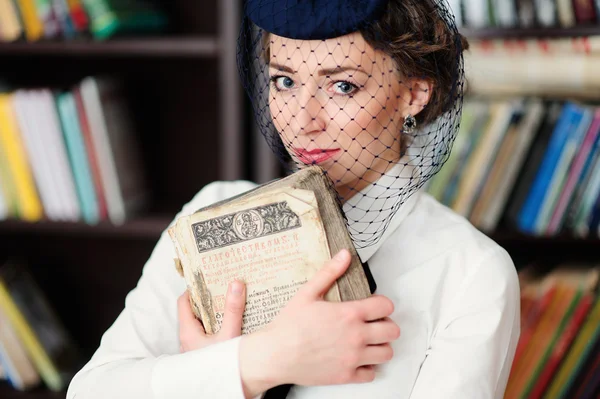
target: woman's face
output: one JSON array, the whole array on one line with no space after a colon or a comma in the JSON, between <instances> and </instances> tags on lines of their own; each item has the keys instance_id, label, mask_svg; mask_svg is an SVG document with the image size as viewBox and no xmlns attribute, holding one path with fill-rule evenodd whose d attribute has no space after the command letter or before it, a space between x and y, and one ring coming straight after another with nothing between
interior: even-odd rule
<instances>
[{"instance_id":1,"label":"woman's face","mask_svg":"<svg viewBox=\"0 0 600 399\"><path fill-rule=\"evenodd\" d=\"M381 51L373 49L358 32L341 37L325 40L294 40L270 34L270 110L273 121L289 154L296 163L321 165L335 184L336 189L344 201L376 180L401 158L401 130L405 115L416 115L426 104L431 87L421 80L403 78L397 69L392 59Z\"/></svg>"}]
</instances>

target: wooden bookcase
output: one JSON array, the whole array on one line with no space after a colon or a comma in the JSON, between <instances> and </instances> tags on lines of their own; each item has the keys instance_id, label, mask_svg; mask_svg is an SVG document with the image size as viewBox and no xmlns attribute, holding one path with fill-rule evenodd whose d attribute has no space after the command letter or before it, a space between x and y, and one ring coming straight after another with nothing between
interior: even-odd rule
<instances>
[{"instance_id":1,"label":"wooden bookcase","mask_svg":"<svg viewBox=\"0 0 600 399\"><path fill-rule=\"evenodd\" d=\"M109 74L122 77L126 80L144 158L144 169L149 179L152 196L149 211L119 227L104 223L94 226L77 223L42 222L33 224L17 221L0 222L0 259L10 256L21 256L28 261L38 282L86 356L90 356L98 346L101 336L122 310L126 294L136 285L145 262L161 233L181 207L204 185L217 179L253 179L260 173L254 131L235 65L235 39L238 33L241 0L202 1L173 0L164 2L174 23L173 31L159 37L130 38L100 42L85 41L0 44L0 80L23 86L73 84L88 75ZM507 249L519 265L534 259L543 259L556 262L568 260L598 260L599 239L580 240L568 237L546 238L529 237L510 231L499 231L491 237ZM498 30L464 31L468 36L477 38L582 36L600 34L600 27L566 30ZM51 393L43 388L24 393L17 392L0 382L0 397L7 399L45 399L65 397L65 393Z\"/></svg>"},{"instance_id":2,"label":"wooden bookcase","mask_svg":"<svg viewBox=\"0 0 600 399\"><path fill-rule=\"evenodd\" d=\"M35 277L85 356L90 357L104 332L112 323L123 307L125 295L135 286L144 265L162 231L181 208L204 184L221 179L251 179L252 168L247 154L252 142L246 128L245 98L238 76L236 62L236 41L240 26L241 0L202 1L164 0L163 5L171 21L168 32L152 36L125 37L104 42L87 40L0 43L0 82L17 87L47 86L63 87L76 83L86 76L111 75L125 80L128 102L132 105L138 143L142 148L144 170L151 193L148 211L118 228L105 222L94 227L78 223L61 223L43 222L32 224L15 221L0 222L0 260L14 256L23 257L31 267ZM50 393L42 387L30 392L16 392L5 383L0 383L0 398L65 398L65 393Z\"/></svg>"}]
</instances>

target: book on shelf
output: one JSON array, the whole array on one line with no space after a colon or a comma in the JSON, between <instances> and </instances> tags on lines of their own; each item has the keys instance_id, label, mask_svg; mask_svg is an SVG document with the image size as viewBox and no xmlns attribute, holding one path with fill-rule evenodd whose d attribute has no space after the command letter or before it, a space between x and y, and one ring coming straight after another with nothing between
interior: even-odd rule
<instances>
[{"instance_id":1,"label":"book on shelf","mask_svg":"<svg viewBox=\"0 0 600 399\"><path fill-rule=\"evenodd\" d=\"M3 374L2 379L7 379L10 385L15 389L21 391L25 391L37 387L41 382L40 376L29 356L18 334L5 313L0 306L0 364Z\"/></svg>"},{"instance_id":2,"label":"book on shelf","mask_svg":"<svg viewBox=\"0 0 600 399\"><path fill-rule=\"evenodd\" d=\"M572 101L545 100L534 97L509 97L490 98L468 97L465 102L461 126L450 157L440 171L427 185L427 192L468 219L481 230L491 232L504 224L527 234L539 236L552 236L563 233L569 233L581 237L599 237L600 199L600 106Z\"/></svg>"},{"instance_id":3,"label":"book on shelf","mask_svg":"<svg viewBox=\"0 0 600 399\"><path fill-rule=\"evenodd\" d=\"M331 302L367 298L374 289L355 250L332 187L320 168L310 167L266 184L228 200L222 201L178 219L168 230L177 254L176 266L187 283L192 308L197 318L201 320L207 333L212 334L219 330L224 310L225 297L229 283L235 279L244 281L247 288L246 310L243 319L242 334L251 333L267 325L298 290L313 275L334 255L344 247L352 254L352 262L348 270L331 288L324 297Z\"/></svg>"},{"instance_id":4,"label":"book on shelf","mask_svg":"<svg viewBox=\"0 0 600 399\"><path fill-rule=\"evenodd\" d=\"M580 36L578 37L554 38L515 38L511 37L507 38L489 38L483 39L469 38L469 49L468 53L474 57L481 57L486 56L504 58L508 58L516 62L521 62L519 58L528 57L535 59L540 57L547 61L552 61L556 57L568 57L573 56L578 58L583 55L594 57L600 53L600 36Z\"/></svg>"},{"instance_id":5,"label":"book on shelf","mask_svg":"<svg viewBox=\"0 0 600 399\"><path fill-rule=\"evenodd\" d=\"M597 43L594 43L593 54L578 50L554 51L546 53L536 50L513 51L503 50L483 50L477 47L465 53L465 71L467 79L467 91L473 95L530 95L596 99L600 90L600 76L597 72L600 68L600 58L597 52Z\"/></svg>"},{"instance_id":6,"label":"book on shelf","mask_svg":"<svg viewBox=\"0 0 600 399\"><path fill-rule=\"evenodd\" d=\"M19 39L23 34L23 26L19 18L18 10L16 4L13 0L0 0L0 41L7 42L11 42Z\"/></svg>"},{"instance_id":7,"label":"book on shelf","mask_svg":"<svg viewBox=\"0 0 600 399\"><path fill-rule=\"evenodd\" d=\"M0 266L0 338L0 362L3 366L10 384L17 390L28 390L42 384L50 390L58 392L66 389L71 379L84 363L79 349L57 315L56 311L34 279L27 264L18 260L8 260Z\"/></svg>"},{"instance_id":8,"label":"book on shelf","mask_svg":"<svg viewBox=\"0 0 600 399\"><path fill-rule=\"evenodd\" d=\"M598 17L600 9L600 4L595 0L455 0L451 7L457 15L456 20L459 27L465 26L471 28L514 28L553 27L568 28L579 26L597 25L600 21Z\"/></svg>"},{"instance_id":9,"label":"book on shelf","mask_svg":"<svg viewBox=\"0 0 600 399\"><path fill-rule=\"evenodd\" d=\"M165 12L158 2L153 0L0 0L0 42L11 42L21 40L32 42L44 40L90 38L97 40L101 40L124 35L155 33L163 32L168 26L169 20Z\"/></svg>"},{"instance_id":10,"label":"book on shelf","mask_svg":"<svg viewBox=\"0 0 600 399\"><path fill-rule=\"evenodd\" d=\"M506 398L538 399L543 398L582 398L573 394L581 385L588 373L582 365L594 363L600 354L597 350L600 340L600 330L598 326L600 314L600 299L598 295L598 283L600 275L600 265L561 264L549 272L539 273L534 265L523 269L519 272L521 291L521 332L505 393ZM594 381L588 380L585 388L598 389Z\"/></svg>"},{"instance_id":11,"label":"book on shelf","mask_svg":"<svg viewBox=\"0 0 600 399\"><path fill-rule=\"evenodd\" d=\"M104 77L89 77L69 88L40 88L18 89L0 94L0 154L5 156L0 157L0 204L0 220L9 218L35 222L40 220L61 221L80 221L93 225L104 220L118 225L143 210L148 197L147 186L141 164L141 158L130 111L124 95L122 82Z\"/></svg>"},{"instance_id":12,"label":"book on shelf","mask_svg":"<svg viewBox=\"0 0 600 399\"><path fill-rule=\"evenodd\" d=\"M132 0L124 2L115 0L82 0L88 14L90 21L90 31L95 39L102 40L115 36L134 33L138 34L152 32L161 32L168 26L168 20L165 14L154 0Z\"/></svg>"}]
</instances>

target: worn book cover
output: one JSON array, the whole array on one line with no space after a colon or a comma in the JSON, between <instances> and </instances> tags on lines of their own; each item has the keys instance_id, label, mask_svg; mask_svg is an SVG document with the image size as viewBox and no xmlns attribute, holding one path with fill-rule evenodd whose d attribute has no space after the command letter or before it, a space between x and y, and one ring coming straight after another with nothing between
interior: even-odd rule
<instances>
[{"instance_id":1,"label":"worn book cover","mask_svg":"<svg viewBox=\"0 0 600 399\"><path fill-rule=\"evenodd\" d=\"M332 187L319 167L311 167L229 199L199 210L191 215L179 218L169 230L178 257L175 261L188 286L192 308L198 319L202 321L207 333L212 334L219 330L224 311L225 297L229 283L237 278L246 284L246 308L243 319L242 334L252 333L267 325L303 285L336 253L344 247L352 253L352 263L349 269L331 288L325 296L325 300L338 301L366 298L371 293L365 273L349 235Z\"/></svg>"}]
</instances>

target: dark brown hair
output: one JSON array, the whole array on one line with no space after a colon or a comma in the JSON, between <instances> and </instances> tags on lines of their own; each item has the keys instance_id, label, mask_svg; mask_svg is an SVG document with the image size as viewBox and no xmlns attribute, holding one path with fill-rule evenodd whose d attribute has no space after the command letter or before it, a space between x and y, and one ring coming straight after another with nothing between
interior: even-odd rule
<instances>
[{"instance_id":1,"label":"dark brown hair","mask_svg":"<svg viewBox=\"0 0 600 399\"><path fill-rule=\"evenodd\" d=\"M381 18L360 31L365 40L374 48L384 52L393 58L399 71L405 76L428 80L433 83L433 90L428 103L416 117L420 125L430 123L445 112L456 100L458 79L463 67L459 57L469 46L468 41L456 30L450 12L444 8L445 1L433 0L389 0Z\"/></svg>"}]
</instances>

